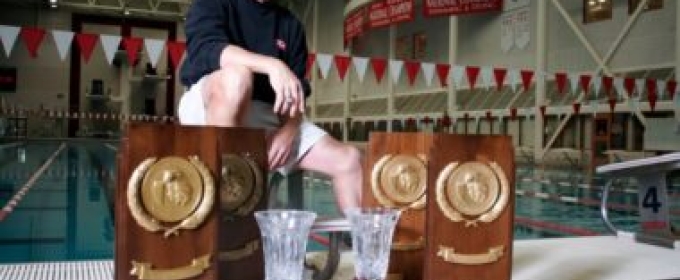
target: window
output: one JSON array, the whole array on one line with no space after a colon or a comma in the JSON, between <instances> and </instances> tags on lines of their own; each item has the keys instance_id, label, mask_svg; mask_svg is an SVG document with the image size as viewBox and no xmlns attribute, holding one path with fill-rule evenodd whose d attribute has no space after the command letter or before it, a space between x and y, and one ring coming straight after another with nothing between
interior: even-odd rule
<instances>
[{"instance_id":1,"label":"window","mask_svg":"<svg viewBox=\"0 0 680 280\"><path fill-rule=\"evenodd\" d=\"M612 5L611 0L584 0L584 23L590 23L605 20L612 19Z\"/></svg>"},{"instance_id":2,"label":"window","mask_svg":"<svg viewBox=\"0 0 680 280\"><path fill-rule=\"evenodd\" d=\"M645 11L662 9L663 7L663 0L649 0L644 10ZM628 10L629 14L633 14L642 0L628 0L629 6Z\"/></svg>"}]
</instances>

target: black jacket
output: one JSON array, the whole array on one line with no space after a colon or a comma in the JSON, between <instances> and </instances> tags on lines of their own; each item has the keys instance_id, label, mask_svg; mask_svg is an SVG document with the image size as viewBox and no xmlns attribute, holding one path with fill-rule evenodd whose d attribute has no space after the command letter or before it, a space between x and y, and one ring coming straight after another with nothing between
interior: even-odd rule
<instances>
[{"instance_id":1,"label":"black jacket","mask_svg":"<svg viewBox=\"0 0 680 280\"><path fill-rule=\"evenodd\" d=\"M307 52L306 40L303 25L294 15L287 10L273 3L268 2L260 3L255 0L195 0L188 13L185 27L187 39L187 57L181 69L181 80L184 85L191 86L204 76L220 68L220 56L223 49L231 43L249 51L281 59L299 78L303 86L306 98L310 93L310 87L304 76L306 68ZM267 76L262 74L255 74L253 88L253 99L270 103L274 102L275 96Z\"/></svg>"}]
</instances>

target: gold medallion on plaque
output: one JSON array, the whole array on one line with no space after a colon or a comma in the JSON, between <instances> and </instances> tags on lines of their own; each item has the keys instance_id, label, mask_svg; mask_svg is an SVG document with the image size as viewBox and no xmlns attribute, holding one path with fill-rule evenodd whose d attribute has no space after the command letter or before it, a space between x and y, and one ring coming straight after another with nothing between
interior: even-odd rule
<instances>
[{"instance_id":1,"label":"gold medallion on plaque","mask_svg":"<svg viewBox=\"0 0 680 280\"><path fill-rule=\"evenodd\" d=\"M477 222L491 222L499 216L508 204L510 190L507 177L501 168L493 161L489 165L479 162L467 162L462 164L450 163L440 174L437 181L436 199L440 208L447 218L455 222L465 222L465 226L477 226Z\"/></svg>"},{"instance_id":2,"label":"gold medallion on plaque","mask_svg":"<svg viewBox=\"0 0 680 280\"><path fill-rule=\"evenodd\" d=\"M417 156L411 155L386 155L374 165L372 172L372 189L374 196L378 202L387 207L421 209L425 206L427 173L426 167L423 159Z\"/></svg>"},{"instance_id":3,"label":"gold medallion on plaque","mask_svg":"<svg viewBox=\"0 0 680 280\"><path fill-rule=\"evenodd\" d=\"M224 154L222 157L221 178L222 180L219 192L221 210L233 214L244 216L252 212L263 196L264 192L263 175L255 162L247 156L243 157L231 154Z\"/></svg>"},{"instance_id":4,"label":"gold medallion on plaque","mask_svg":"<svg viewBox=\"0 0 680 280\"><path fill-rule=\"evenodd\" d=\"M215 193L215 188L209 169L196 157L183 158L173 156L160 159L150 158L142 162L134 171L128 183L127 197L129 210L140 227L152 232L163 231L166 238L182 229L195 229L203 222L213 206Z\"/></svg>"}]
</instances>

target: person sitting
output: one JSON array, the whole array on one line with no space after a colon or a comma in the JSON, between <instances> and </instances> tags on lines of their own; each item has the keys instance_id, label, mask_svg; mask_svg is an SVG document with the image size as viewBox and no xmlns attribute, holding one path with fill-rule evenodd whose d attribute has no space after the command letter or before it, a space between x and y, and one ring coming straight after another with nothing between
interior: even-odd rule
<instances>
[{"instance_id":1,"label":"person sitting","mask_svg":"<svg viewBox=\"0 0 680 280\"><path fill-rule=\"evenodd\" d=\"M332 181L337 204L341 210L360 205L362 182L361 154L355 147L338 141L304 117L306 99L311 93L310 86L304 78L308 52L303 25L291 12L269 1L263 0L195 0L190 8L186 19L187 57L181 69L181 81L189 88L180 99L178 110L179 122L184 125L203 125L227 127L248 127L265 128L267 132L268 154L268 167L286 173L295 168L315 171L329 175Z\"/></svg>"}]
</instances>

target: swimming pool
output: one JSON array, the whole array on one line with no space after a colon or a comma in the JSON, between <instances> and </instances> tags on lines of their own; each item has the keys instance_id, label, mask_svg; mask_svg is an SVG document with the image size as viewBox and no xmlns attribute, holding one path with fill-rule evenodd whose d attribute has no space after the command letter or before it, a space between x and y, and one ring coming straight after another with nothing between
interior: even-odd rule
<instances>
[{"instance_id":1,"label":"swimming pool","mask_svg":"<svg viewBox=\"0 0 680 280\"><path fill-rule=\"evenodd\" d=\"M4 143L0 152L0 263L12 263L75 260L112 259L114 238L112 199L114 185L117 142L103 142L99 140L37 141L28 140L20 143ZM599 214L599 200L604 179L586 176L584 172L569 170L540 170L533 167L521 166L517 169L516 196L515 239L527 239L608 234ZM610 210L612 219L618 227L633 231L637 228L637 196L633 183L627 181L617 185L612 194ZM338 216L328 179L315 174L307 174L303 181L304 208L316 211L323 216ZM674 180L671 189L672 205L671 216L676 225L680 218L678 202L680 183ZM287 190L284 185L276 189L275 197L285 206Z\"/></svg>"}]
</instances>

